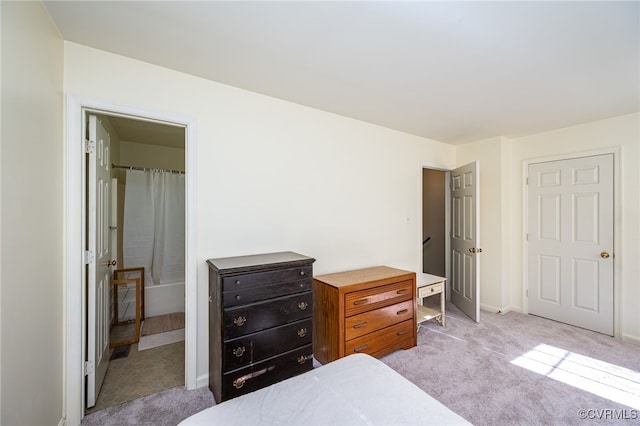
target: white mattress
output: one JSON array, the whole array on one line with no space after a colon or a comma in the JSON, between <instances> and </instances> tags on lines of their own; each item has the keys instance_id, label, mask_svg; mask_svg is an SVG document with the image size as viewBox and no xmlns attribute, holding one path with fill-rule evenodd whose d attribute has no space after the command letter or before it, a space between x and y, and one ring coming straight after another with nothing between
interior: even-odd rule
<instances>
[{"instance_id":1,"label":"white mattress","mask_svg":"<svg viewBox=\"0 0 640 426\"><path fill-rule=\"evenodd\" d=\"M226 401L197 413L181 422L180 426L210 425L460 425L469 423L377 359L364 354L354 354L305 373L248 394Z\"/></svg>"}]
</instances>

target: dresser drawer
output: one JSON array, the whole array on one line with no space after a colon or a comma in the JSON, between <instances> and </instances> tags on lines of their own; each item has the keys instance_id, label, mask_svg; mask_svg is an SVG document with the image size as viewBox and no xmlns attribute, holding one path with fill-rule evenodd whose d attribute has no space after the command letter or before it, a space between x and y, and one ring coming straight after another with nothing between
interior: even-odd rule
<instances>
[{"instance_id":1,"label":"dresser drawer","mask_svg":"<svg viewBox=\"0 0 640 426\"><path fill-rule=\"evenodd\" d=\"M413 294L415 291L414 280L407 280L387 285L345 294L345 315L350 316L406 300L413 299Z\"/></svg>"},{"instance_id":2,"label":"dresser drawer","mask_svg":"<svg viewBox=\"0 0 640 426\"><path fill-rule=\"evenodd\" d=\"M274 356L280 353L291 350L298 347L310 344L312 341L312 319L308 318L303 320L277 327L251 334L225 342L223 355L224 359L223 363L225 372L231 371L242 367Z\"/></svg>"},{"instance_id":3,"label":"dresser drawer","mask_svg":"<svg viewBox=\"0 0 640 426\"><path fill-rule=\"evenodd\" d=\"M413 319L414 311L413 300L407 300L407 301L367 312L349 317L345 319L345 339L350 340L364 335L389 326L397 323Z\"/></svg>"},{"instance_id":4,"label":"dresser drawer","mask_svg":"<svg viewBox=\"0 0 640 426\"><path fill-rule=\"evenodd\" d=\"M269 300L264 302L241 306L229 309L224 309L223 316L224 336L224 340L242 336L279 325L299 320L305 318L311 317L312 313L312 292L308 292Z\"/></svg>"},{"instance_id":5,"label":"dresser drawer","mask_svg":"<svg viewBox=\"0 0 640 426\"><path fill-rule=\"evenodd\" d=\"M269 284L295 281L307 278L312 279L312 266L293 267L295 268L273 270L248 274L223 276L222 281L222 288L223 292L238 290Z\"/></svg>"},{"instance_id":6,"label":"dresser drawer","mask_svg":"<svg viewBox=\"0 0 640 426\"><path fill-rule=\"evenodd\" d=\"M427 286L421 287L418 290L418 298L423 298L436 294L440 293L444 291L444 283L436 283Z\"/></svg>"},{"instance_id":7,"label":"dresser drawer","mask_svg":"<svg viewBox=\"0 0 640 426\"><path fill-rule=\"evenodd\" d=\"M308 292L312 290L312 277L306 279L295 281L285 282L269 285L265 285L247 288L240 287L227 291L223 292L223 307L230 307L247 304L263 300L301 292Z\"/></svg>"},{"instance_id":8,"label":"dresser drawer","mask_svg":"<svg viewBox=\"0 0 640 426\"><path fill-rule=\"evenodd\" d=\"M355 353L366 353L372 355L386 348L397 344L405 340L412 340L414 336L416 325L414 320L409 320L366 335L346 342L345 351L345 356Z\"/></svg>"},{"instance_id":9,"label":"dresser drawer","mask_svg":"<svg viewBox=\"0 0 640 426\"><path fill-rule=\"evenodd\" d=\"M312 345L307 345L255 364L223 375L223 400L239 396L310 370L313 368L313 356ZM242 412L237 414L241 416Z\"/></svg>"}]
</instances>

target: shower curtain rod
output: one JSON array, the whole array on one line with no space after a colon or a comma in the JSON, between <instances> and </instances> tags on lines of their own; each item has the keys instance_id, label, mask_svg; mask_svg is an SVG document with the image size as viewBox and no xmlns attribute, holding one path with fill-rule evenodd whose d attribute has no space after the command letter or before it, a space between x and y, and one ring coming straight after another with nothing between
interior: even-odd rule
<instances>
[{"instance_id":1,"label":"shower curtain rod","mask_svg":"<svg viewBox=\"0 0 640 426\"><path fill-rule=\"evenodd\" d=\"M176 173L180 174L184 174L185 172L184 171L167 169L151 168L138 167L130 166L125 166L112 164L112 168L116 168L134 170L142 171L159 172Z\"/></svg>"}]
</instances>

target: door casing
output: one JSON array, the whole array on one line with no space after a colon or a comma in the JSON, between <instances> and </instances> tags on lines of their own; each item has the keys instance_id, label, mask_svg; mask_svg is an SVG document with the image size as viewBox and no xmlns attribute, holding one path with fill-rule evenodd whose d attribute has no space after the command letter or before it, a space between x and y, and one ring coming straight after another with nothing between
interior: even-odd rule
<instances>
[{"instance_id":1,"label":"door casing","mask_svg":"<svg viewBox=\"0 0 640 426\"><path fill-rule=\"evenodd\" d=\"M123 116L127 118L159 122L185 127L186 194L185 207L186 228L185 269L185 382L187 389L194 389L198 386L197 369L197 316L196 207L196 145L195 140L196 124L193 118L174 115L115 104L106 101L67 94L65 98L64 175L64 301L64 417L67 424L80 424L84 414L84 364L86 320L86 307L84 302L86 295L83 255L85 238L86 220L84 213L86 204L84 176L86 172L84 157L85 114L90 113Z\"/></svg>"},{"instance_id":2,"label":"door casing","mask_svg":"<svg viewBox=\"0 0 640 426\"><path fill-rule=\"evenodd\" d=\"M528 188L527 184L529 165L537 163L572 159L607 154L613 154L614 169L613 173L614 187L614 219L613 224L614 228L614 283L613 307L614 311L614 338L620 338L621 312L621 285L622 269L621 262L615 260L615 258L623 258L622 251L621 237L624 231L623 224L618 218L622 208L621 201L622 185L621 176L621 156L622 150L619 146L597 150L585 151L529 159L522 161L522 208L522 299L523 313L528 314L529 312L527 292L529 288L528 277L529 268L528 261L528 246L526 238L528 231Z\"/></svg>"}]
</instances>

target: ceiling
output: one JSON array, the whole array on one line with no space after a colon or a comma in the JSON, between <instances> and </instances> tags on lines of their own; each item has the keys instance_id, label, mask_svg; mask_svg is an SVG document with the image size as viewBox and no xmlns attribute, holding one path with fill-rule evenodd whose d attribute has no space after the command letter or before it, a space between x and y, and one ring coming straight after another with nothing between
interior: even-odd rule
<instances>
[{"instance_id":1,"label":"ceiling","mask_svg":"<svg viewBox=\"0 0 640 426\"><path fill-rule=\"evenodd\" d=\"M584 2L566 1L512 2L326 1L195 1L44 1L64 39L255 92L451 144L460 144L497 136L516 137L640 111L640 2Z\"/></svg>"}]
</instances>

